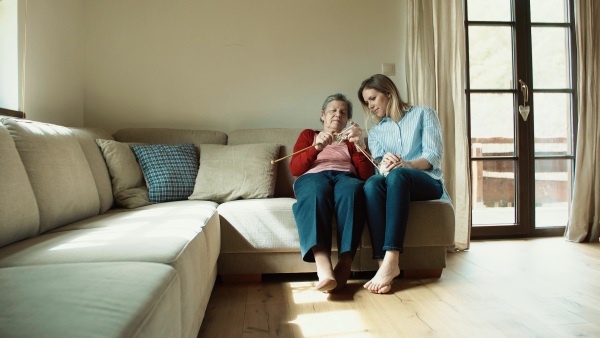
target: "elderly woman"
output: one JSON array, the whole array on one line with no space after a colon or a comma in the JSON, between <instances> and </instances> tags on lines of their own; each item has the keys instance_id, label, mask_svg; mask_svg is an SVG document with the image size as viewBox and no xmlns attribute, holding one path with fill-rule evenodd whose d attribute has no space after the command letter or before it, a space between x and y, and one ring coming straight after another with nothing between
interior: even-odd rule
<instances>
[{"instance_id":1,"label":"elderly woman","mask_svg":"<svg viewBox=\"0 0 600 338\"><path fill-rule=\"evenodd\" d=\"M334 292L344 287L351 273L351 267L365 223L365 202L363 186L365 180L375 172L373 166L369 161L357 148L354 144L365 147L360 127L353 123L354 127L342 133L352 115L352 104L343 94L335 94L325 98L320 115L323 131L307 129L301 133L294 147L294 152L309 147L309 149L293 156L290 163L291 174L298 177L294 184L294 191L297 201L292 207L299 234L302 259L307 262L315 262L319 281L315 289L324 292ZM334 215L337 222L338 261L334 269L331 260L332 236L332 222Z\"/></svg>"}]
</instances>

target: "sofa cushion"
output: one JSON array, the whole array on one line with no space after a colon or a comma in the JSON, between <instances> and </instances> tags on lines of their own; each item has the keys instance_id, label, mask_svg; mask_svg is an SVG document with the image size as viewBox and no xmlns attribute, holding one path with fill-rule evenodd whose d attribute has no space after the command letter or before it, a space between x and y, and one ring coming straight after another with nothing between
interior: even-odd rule
<instances>
[{"instance_id":1,"label":"sofa cushion","mask_svg":"<svg viewBox=\"0 0 600 338\"><path fill-rule=\"evenodd\" d=\"M271 198L267 199L240 200L227 202L219 205L217 209L220 217L223 237L228 239L222 242L222 253L282 252L297 252L300 261L299 237L291 206L297 201L292 198ZM336 238L334 233L334 248Z\"/></svg>"},{"instance_id":2,"label":"sofa cushion","mask_svg":"<svg viewBox=\"0 0 600 338\"><path fill-rule=\"evenodd\" d=\"M70 129L55 125L23 120L6 119L2 121L10 132L23 163L36 198L39 211L40 223L39 232L42 233L63 225L99 214L100 208L99 196L91 169L79 142Z\"/></svg>"},{"instance_id":3,"label":"sofa cushion","mask_svg":"<svg viewBox=\"0 0 600 338\"><path fill-rule=\"evenodd\" d=\"M115 203L119 206L127 208L136 208L150 204L147 188L143 173L129 144L112 140L98 139L96 141L101 150L111 177L112 187Z\"/></svg>"},{"instance_id":4,"label":"sofa cushion","mask_svg":"<svg viewBox=\"0 0 600 338\"><path fill-rule=\"evenodd\" d=\"M0 268L12 266L83 262L122 261L140 261L166 263L175 261L189 243L199 233L203 231L205 226L213 224L213 218L218 222L218 217L216 213L217 204L209 201L187 201L181 201L155 204L135 209L112 209L104 214L89 218L61 227L42 235L31 238L0 248Z\"/></svg>"},{"instance_id":5,"label":"sofa cushion","mask_svg":"<svg viewBox=\"0 0 600 338\"><path fill-rule=\"evenodd\" d=\"M0 271L7 267L89 262L151 262L167 264L175 269L180 279L182 295L181 308L181 318L185 332L181 336L190 337L197 335L216 277L216 265L220 250L221 238L218 215L216 211L217 204L209 201L193 201L186 200L155 204L135 209L112 209L106 213L58 228L49 233L19 242L0 248Z\"/></svg>"},{"instance_id":6,"label":"sofa cushion","mask_svg":"<svg viewBox=\"0 0 600 338\"><path fill-rule=\"evenodd\" d=\"M277 171L277 165L270 162L275 159L279 153L279 144L247 144L237 146L215 145L201 145L200 164L193 192L189 199L209 200L219 202L223 202L238 199L248 199L273 197Z\"/></svg>"},{"instance_id":7,"label":"sofa cushion","mask_svg":"<svg viewBox=\"0 0 600 338\"><path fill-rule=\"evenodd\" d=\"M0 194L0 247L36 235L39 229L39 215L37 203L30 183L26 172L17 150L8 130L0 122L0 173L0 186L2 191Z\"/></svg>"},{"instance_id":8,"label":"sofa cushion","mask_svg":"<svg viewBox=\"0 0 600 338\"><path fill-rule=\"evenodd\" d=\"M203 144L227 144L227 134L218 131L200 130L168 129L170 128L127 128L118 130L113 136L115 140L122 142L134 142L152 144L175 144L192 143L198 147Z\"/></svg>"},{"instance_id":9,"label":"sofa cushion","mask_svg":"<svg viewBox=\"0 0 600 338\"><path fill-rule=\"evenodd\" d=\"M199 164L197 150L193 144L166 145L162 144L155 144L153 145L133 145L132 149L137 158L145 178L148 189L148 195L150 203L159 203L186 199L191 195L193 191Z\"/></svg>"},{"instance_id":10,"label":"sofa cushion","mask_svg":"<svg viewBox=\"0 0 600 338\"><path fill-rule=\"evenodd\" d=\"M295 144L299 136L303 129L293 128L263 128L261 129L249 129L237 130L229 133L228 142L229 145L234 145L260 143L275 143L281 145L278 158L286 156L292 153ZM290 172L289 168L290 158L287 158L277 163L277 180L274 193L274 197L293 197L293 184L296 178Z\"/></svg>"},{"instance_id":11,"label":"sofa cushion","mask_svg":"<svg viewBox=\"0 0 600 338\"><path fill-rule=\"evenodd\" d=\"M100 213L104 213L112 207L114 202L112 190L111 179L102 154L96 143L96 139L112 139L112 136L104 130L95 128L70 128L78 140L90 166L96 185L99 194L100 206Z\"/></svg>"},{"instance_id":12,"label":"sofa cushion","mask_svg":"<svg viewBox=\"0 0 600 338\"><path fill-rule=\"evenodd\" d=\"M122 263L92 263L18 267L0 269L0 284L3 288L0 297L0 337L182 337L181 319L181 294L179 278L174 269L165 264L124 262Z\"/></svg>"}]
</instances>

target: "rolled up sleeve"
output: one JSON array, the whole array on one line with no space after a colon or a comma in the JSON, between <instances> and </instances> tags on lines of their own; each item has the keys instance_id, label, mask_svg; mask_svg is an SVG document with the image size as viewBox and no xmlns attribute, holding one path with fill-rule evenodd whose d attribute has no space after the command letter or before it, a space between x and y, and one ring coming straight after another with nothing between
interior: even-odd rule
<instances>
[{"instance_id":1,"label":"rolled up sleeve","mask_svg":"<svg viewBox=\"0 0 600 338\"><path fill-rule=\"evenodd\" d=\"M428 109L424 116L423 124L422 147L422 156L431 164L433 168L441 168L441 161L443 157L443 143L440 123L436 111L432 109Z\"/></svg>"}]
</instances>

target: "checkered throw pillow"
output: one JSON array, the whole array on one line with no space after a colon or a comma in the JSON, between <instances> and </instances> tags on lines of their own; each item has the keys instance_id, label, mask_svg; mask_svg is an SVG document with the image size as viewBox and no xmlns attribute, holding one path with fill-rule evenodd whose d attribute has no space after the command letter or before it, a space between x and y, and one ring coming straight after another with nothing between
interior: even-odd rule
<instances>
[{"instance_id":1,"label":"checkered throw pillow","mask_svg":"<svg viewBox=\"0 0 600 338\"><path fill-rule=\"evenodd\" d=\"M156 145L133 145L132 149L138 160L146 181L148 188L148 195L150 203L157 203L180 200L185 200L192 194L199 166L198 154L194 145L190 144L168 145L158 144Z\"/></svg>"}]
</instances>

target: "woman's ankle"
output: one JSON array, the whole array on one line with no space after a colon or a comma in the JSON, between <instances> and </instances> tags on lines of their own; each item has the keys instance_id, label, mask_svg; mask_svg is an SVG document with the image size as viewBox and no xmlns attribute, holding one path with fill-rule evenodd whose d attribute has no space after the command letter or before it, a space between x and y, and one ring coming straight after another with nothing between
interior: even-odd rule
<instances>
[{"instance_id":1,"label":"woman's ankle","mask_svg":"<svg viewBox=\"0 0 600 338\"><path fill-rule=\"evenodd\" d=\"M326 278L324 279L329 279L333 278L334 274L333 268L331 260L331 254L326 250L319 248L313 248L313 252L315 259L317 274L320 280Z\"/></svg>"},{"instance_id":2,"label":"woman's ankle","mask_svg":"<svg viewBox=\"0 0 600 338\"><path fill-rule=\"evenodd\" d=\"M387 250L383 260L381 264L392 265L398 265L399 263L400 252L397 250Z\"/></svg>"}]
</instances>

